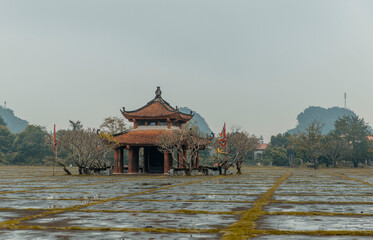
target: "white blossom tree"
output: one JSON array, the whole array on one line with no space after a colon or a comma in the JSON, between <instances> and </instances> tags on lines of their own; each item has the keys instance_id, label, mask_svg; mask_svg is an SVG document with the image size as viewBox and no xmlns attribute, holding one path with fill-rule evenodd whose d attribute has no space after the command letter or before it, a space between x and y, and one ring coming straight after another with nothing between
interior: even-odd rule
<instances>
[{"instance_id":1,"label":"white blossom tree","mask_svg":"<svg viewBox=\"0 0 373 240\"><path fill-rule=\"evenodd\" d=\"M214 139L213 144L214 148L213 148L215 159L218 164L220 171L223 170L222 174L226 174L229 168L235 165L237 170L237 174L241 174L241 167L244 160L247 159L248 155L255 150L259 143L259 139L255 136L243 131L234 128L229 132L227 133L226 138L226 145L223 149L219 144L217 138Z\"/></svg>"},{"instance_id":2,"label":"white blossom tree","mask_svg":"<svg viewBox=\"0 0 373 240\"><path fill-rule=\"evenodd\" d=\"M79 170L79 174L88 174L90 169L95 169L106 168L105 156L112 148L116 144L111 135L107 133L103 132L99 132L94 129L89 128L87 129L67 130L60 133L58 137L58 143L63 150L68 152L70 157L74 163L78 166Z\"/></svg>"},{"instance_id":3,"label":"white blossom tree","mask_svg":"<svg viewBox=\"0 0 373 240\"><path fill-rule=\"evenodd\" d=\"M204 149L210 144L211 140L209 136L203 133L199 130L197 126L187 129L188 125L180 129L174 130L163 134L159 136L158 141L158 148L160 152L170 153L173 161L174 162L181 165L185 170L186 175L190 175L193 169L196 164L197 157L199 151Z\"/></svg>"}]
</instances>

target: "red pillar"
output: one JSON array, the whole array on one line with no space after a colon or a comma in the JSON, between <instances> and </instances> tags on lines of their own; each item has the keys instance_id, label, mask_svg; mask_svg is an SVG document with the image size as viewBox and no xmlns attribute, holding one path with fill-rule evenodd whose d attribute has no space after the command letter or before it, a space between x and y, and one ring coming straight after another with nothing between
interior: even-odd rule
<instances>
[{"instance_id":1,"label":"red pillar","mask_svg":"<svg viewBox=\"0 0 373 240\"><path fill-rule=\"evenodd\" d=\"M168 174L169 170L170 170L170 166L169 155L167 152L164 152L164 174Z\"/></svg>"},{"instance_id":2,"label":"red pillar","mask_svg":"<svg viewBox=\"0 0 373 240\"><path fill-rule=\"evenodd\" d=\"M168 153L169 163L170 168L173 167L173 158L171 154L172 153Z\"/></svg>"},{"instance_id":3,"label":"red pillar","mask_svg":"<svg viewBox=\"0 0 373 240\"><path fill-rule=\"evenodd\" d=\"M148 172L149 164L149 151L148 147L144 147L144 158L143 169L144 173Z\"/></svg>"},{"instance_id":4,"label":"red pillar","mask_svg":"<svg viewBox=\"0 0 373 240\"><path fill-rule=\"evenodd\" d=\"M167 120L167 127L169 130L172 126L172 123L170 119L168 117Z\"/></svg>"},{"instance_id":5,"label":"red pillar","mask_svg":"<svg viewBox=\"0 0 373 240\"><path fill-rule=\"evenodd\" d=\"M133 149L133 158L134 168L133 168L135 173L138 173L139 171L139 148L137 147Z\"/></svg>"},{"instance_id":6,"label":"red pillar","mask_svg":"<svg viewBox=\"0 0 373 240\"><path fill-rule=\"evenodd\" d=\"M138 148L130 148L129 151L128 169L128 173L138 173L139 161L139 157L138 159L139 153Z\"/></svg>"},{"instance_id":7,"label":"red pillar","mask_svg":"<svg viewBox=\"0 0 373 240\"><path fill-rule=\"evenodd\" d=\"M128 151L128 173L133 173L133 150L131 147Z\"/></svg>"},{"instance_id":8,"label":"red pillar","mask_svg":"<svg viewBox=\"0 0 373 240\"><path fill-rule=\"evenodd\" d=\"M123 173L124 172L123 169L123 148L120 148L119 151L119 156L118 167L118 171L119 173Z\"/></svg>"},{"instance_id":9,"label":"red pillar","mask_svg":"<svg viewBox=\"0 0 373 240\"><path fill-rule=\"evenodd\" d=\"M118 167L119 153L119 149L114 149L114 173L118 173Z\"/></svg>"}]
</instances>

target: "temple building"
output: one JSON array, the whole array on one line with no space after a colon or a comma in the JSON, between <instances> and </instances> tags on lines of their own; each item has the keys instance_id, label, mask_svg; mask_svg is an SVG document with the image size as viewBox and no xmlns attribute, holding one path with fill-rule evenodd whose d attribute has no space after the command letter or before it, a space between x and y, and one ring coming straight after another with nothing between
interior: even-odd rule
<instances>
[{"instance_id":1,"label":"temple building","mask_svg":"<svg viewBox=\"0 0 373 240\"><path fill-rule=\"evenodd\" d=\"M128 121L133 123L133 128L121 133L115 134L113 138L118 142L118 146L115 150L114 159L114 173L124 173L123 156L123 151L128 150L128 173L139 173L139 163L140 151L143 155L142 171L146 173L168 173L173 164L173 160L170 153L163 153L158 150L158 141L160 135L176 129L181 129L182 124L186 123L194 117L193 113L187 114L180 112L178 108L174 108L162 98L160 87L157 87L154 98L144 106L136 110L128 111L123 107L121 111L123 115ZM186 154L184 153L179 153L179 158L181 160L180 154Z\"/></svg>"}]
</instances>

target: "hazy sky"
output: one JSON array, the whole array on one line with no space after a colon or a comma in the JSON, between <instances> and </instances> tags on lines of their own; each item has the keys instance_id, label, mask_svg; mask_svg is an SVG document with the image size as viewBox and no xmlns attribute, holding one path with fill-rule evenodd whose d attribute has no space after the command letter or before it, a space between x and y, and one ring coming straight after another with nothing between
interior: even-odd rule
<instances>
[{"instance_id":1,"label":"hazy sky","mask_svg":"<svg viewBox=\"0 0 373 240\"><path fill-rule=\"evenodd\" d=\"M120 116L120 107L132 110L141 107L154 97L155 86L161 86L163 98L174 106L187 106L198 112L206 119L213 131L219 132L224 122L229 126L237 125L258 136L263 135L267 141L270 136L294 127L297 115L309 106L342 107L344 91L348 96L347 106L369 123L373 123L372 99L373 95L373 1L343 0L298 1L264 0L250 1L188 0L184 1L140 0L129 1L121 0L43 0L0 0L0 103L7 101L7 106L15 110L15 114L33 124L44 125L51 131L54 122L58 128L68 128L68 120L81 120L85 126L98 127L106 116Z\"/></svg>"}]
</instances>

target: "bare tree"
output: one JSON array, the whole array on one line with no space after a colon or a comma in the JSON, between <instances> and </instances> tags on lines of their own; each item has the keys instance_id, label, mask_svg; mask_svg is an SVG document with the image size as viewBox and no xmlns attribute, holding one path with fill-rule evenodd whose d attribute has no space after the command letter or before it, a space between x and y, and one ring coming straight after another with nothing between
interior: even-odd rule
<instances>
[{"instance_id":1,"label":"bare tree","mask_svg":"<svg viewBox=\"0 0 373 240\"><path fill-rule=\"evenodd\" d=\"M198 155L198 151L205 149L211 141L210 137L206 134L201 133L198 128L190 128L186 131L185 127L182 129L178 129L171 132L160 135L158 139L158 148L160 152L170 153L174 162L180 164L185 170L185 174L190 176L193 169L196 164L196 160Z\"/></svg>"},{"instance_id":2,"label":"bare tree","mask_svg":"<svg viewBox=\"0 0 373 240\"><path fill-rule=\"evenodd\" d=\"M236 166L237 172L239 174L241 174L241 167L243 162L248 156L251 152L255 150L259 143L259 139L255 136L248 133L244 131L241 131L237 128L233 128L226 136L226 144L225 148L221 149L217 139L214 140L214 147L215 157L217 161L220 171L223 170L222 174L226 174L228 169L234 165Z\"/></svg>"},{"instance_id":3,"label":"bare tree","mask_svg":"<svg viewBox=\"0 0 373 240\"><path fill-rule=\"evenodd\" d=\"M55 141L53 136L53 132L47 135L46 136L45 141L46 143L51 145L51 148L54 148L56 152L55 151L55 156L48 156L48 161L52 162L54 161L63 168L67 175L71 175L70 169L69 171L67 168L66 159L61 158L61 155L64 155L65 151L59 144L60 140L59 137L61 133L65 132L65 130L59 130L56 135L56 139L57 145L55 145Z\"/></svg>"},{"instance_id":4,"label":"bare tree","mask_svg":"<svg viewBox=\"0 0 373 240\"><path fill-rule=\"evenodd\" d=\"M65 150L69 152L69 155L73 161L79 168L79 174L88 174L90 169L97 169L106 167L105 156L111 149L115 143L112 139L111 135L104 132L99 133L94 129L87 128L89 129L67 130L59 134L58 140L61 147Z\"/></svg>"}]
</instances>

